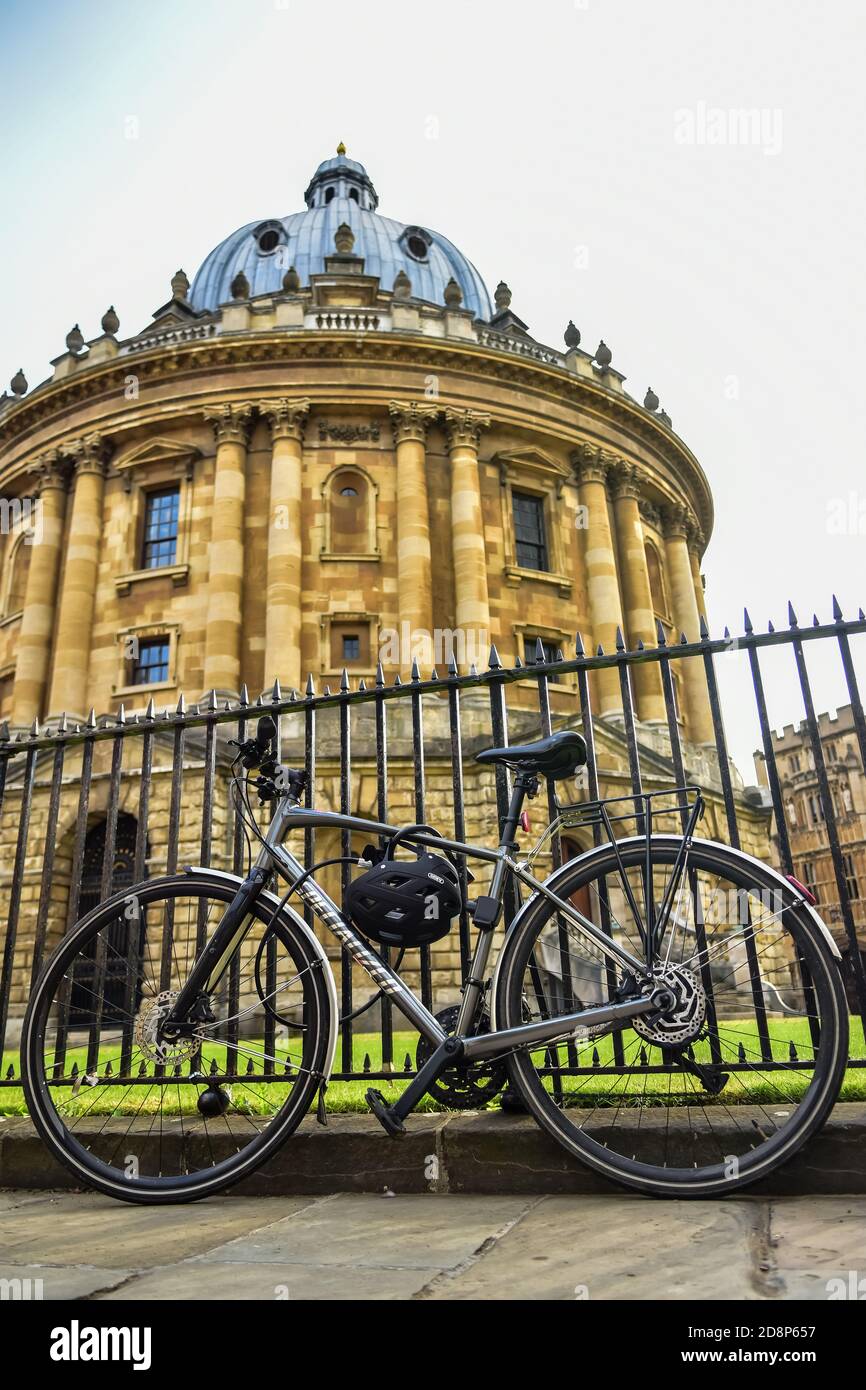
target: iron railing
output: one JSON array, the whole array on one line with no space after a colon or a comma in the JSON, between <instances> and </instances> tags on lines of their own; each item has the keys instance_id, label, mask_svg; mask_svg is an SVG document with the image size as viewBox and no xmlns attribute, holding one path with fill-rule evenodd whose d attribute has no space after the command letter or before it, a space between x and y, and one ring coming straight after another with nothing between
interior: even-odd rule
<instances>
[{"instance_id":1,"label":"iron railing","mask_svg":"<svg viewBox=\"0 0 866 1390\"><path fill-rule=\"evenodd\" d=\"M797 873L764 686L763 656L780 647L793 658L785 715L790 721L800 696L832 867L851 1010L866 1021L866 981L858 935L859 893L852 883L825 762L807 659L817 644L837 661L850 704L861 772L866 766L866 730L851 641L866 631L866 617L845 621L834 599L833 622L800 627L790 608L787 629L755 632L746 613L743 635L712 639L703 623L699 642L668 645L660 624L657 647L627 651L619 634L615 652L588 654L578 634L575 656L546 662L539 643L537 664L505 667L493 647L486 670L461 674L453 662L446 676L423 679L416 663L409 681L386 684L380 667L375 682L352 689L345 671L337 688L284 695L277 684L268 696L221 704L213 694L188 710L182 696L174 710L111 715L14 734L0 728L0 826L17 823L14 854L3 863L3 951L0 969L0 1084L19 1085L16 1027L23 1001L54 941L81 916L83 890L100 900L119 887L192 861L245 871L246 846L241 818L232 819L220 794L230 759L228 739L243 739L264 709L277 719L284 761L303 761L307 774L307 805L315 805L324 758L337 770L339 811L353 811L353 743L356 763L375 770L375 817L387 822L394 764L398 761L411 777L413 813L418 823L429 820L426 766L433 757L450 771L450 824L436 827L464 842L467 832L464 761L480 745L506 743L516 716L538 736L577 721L587 741L586 798L599 798L607 771L599 766L596 737L601 728L590 699L590 672L618 669L623 714L613 722L625 750L631 795L640 796L664 766L670 786L705 784L722 809L725 839L740 846L744 801L728 752L719 682L720 664L742 652L767 770L767 821L772 810L778 859L783 873ZM345 952L334 963L341 989L341 1041L334 1079L412 1076L412 1059L395 1055L395 1022L388 999L382 999L376 1025L381 1035L381 1069L354 1053L354 1031L370 1034L370 1022L355 1023L351 964ZM699 762L681 736L673 671L686 661L702 664L716 747ZM668 728L651 733L636 721L631 672L648 661L659 665ZM156 776L166 779L169 790L164 839L155 850L150 825ZM87 889L88 833L100 816L101 871ZM428 946L420 952L420 989L426 1004L434 1005L434 959ZM501 819L509 803L509 773L495 767L495 803ZM464 907L457 927L462 970L469 962L471 920ZM533 686L534 713L505 698L516 681ZM756 961L749 960L756 1026L765 1001ZM557 713L564 681L577 686L573 712ZM76 798L70 847L62 851L64 813L69 818L69 797ZM305 864L316 862L316 831L305 831ZM563 861L563 844L556 833L549 844L554 868ZM463 709L472 696L473 733L467 738ZM350 835L342 831L341 855L352 855ZM54 891L60 878L69 886L65 898ZM554 790L548 785L548 813L555 812ZM196 810L196 833L189 832L190 807ZM851 1063L866 1066L866 1056L854 1055ZM352 870L342 865L343 889Z\"/></svg>"}]
</instances>

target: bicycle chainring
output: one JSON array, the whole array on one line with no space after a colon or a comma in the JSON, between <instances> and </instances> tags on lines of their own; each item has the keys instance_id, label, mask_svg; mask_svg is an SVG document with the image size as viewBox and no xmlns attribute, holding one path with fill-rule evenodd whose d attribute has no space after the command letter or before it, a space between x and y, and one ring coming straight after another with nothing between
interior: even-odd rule
<instances>
[{"instance_id":1,"label":"bicycle chainring","mask_svg":"<svg viewBox=\"0 0 866 1390\"><path fill-rule=\"evenodd\" d=\"M459 1063L445 1071L428 1089L428 1094L447 1109L464 1110L477 1109L486 1105L507 1085L508 1077L505 1062L499 1058L491 1061L472 1063ZM436 1019L449 1036L456 1029L460 1006L453 1006L437 1012ZM434 1047L422 1036L416 1048L416 1069L420 1069L433 1053ZM482 1034L490 1031L490 1017L484 1011L477 1031Z\"/></svg>"}]
</instances>

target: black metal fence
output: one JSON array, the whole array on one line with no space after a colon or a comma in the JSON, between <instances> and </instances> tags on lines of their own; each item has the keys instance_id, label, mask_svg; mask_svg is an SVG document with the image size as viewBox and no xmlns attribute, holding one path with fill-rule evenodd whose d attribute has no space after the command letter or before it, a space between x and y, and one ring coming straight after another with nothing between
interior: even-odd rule
<instances>
[{"instance_id":1,"label":"black metal fence","mask_svg":"<svg viewBox=\"0 0 866 1390\"><path fill-rule=\"evenodd\" d=\"M448 769L450 822L436 827L462 842L467 836L464 761L479 746L509 742L509 718L540 736L565 723L580 726L589 747L584 795L598 799L606 776L596 749L601 725L590 700L591 672L609 667L618 670L623 716L613 721L624 750L630 794L640 795L665 767L670 786L705 781L721 810L721 837L738 847L745 802L728 751L720 687L727 689L726 663L738 662L744 683L734 698L747 701L767 766L767 820L772 809L778 860L783 873L797 873L765 690L763 662L780 649L790 664L784 718L803 718L821 809L821 829L832 866L831 889L851 1009L866 1021L866 980L858 935L860 903L830 786L807 660L818 652L838 669L838 689L850 703L860 771L866 768L866 730L851 641L866 632L864 614L846 622L834 600L833 622L800 627L791 610L786 630L756 633L746 615L744 634L712 639L704 625L700 642L667 645L660 625L658 646L627 651L620 637L615 652L587 654L578 634L575 656L545 662L540 643L537 663L504 667L492 648L487 669L423 677L415 665L410 680L386 685L380 669L375 682L352 689L345 671L338 689L283 695L279 688L253 702L220 703L213 694L188 711L182 698L174 711L110 715L13 736L0 728L0 833L6 836L2 914L4 929L0 992L0 1083L19 1085L16 1029L27 994L49 950L87 908L121 887L190 862L246 870L245 829L222 794L231 756L228 739L243 739L264 709L278 720L284 761L304 761L308 804L315 805L326 758L341 813L353 811L353 783L361 761L375 782L372 810L379 821L388 821L396 762L411 776L411 813L419 823L430 820L427 764ZM412 1060L395 1047L395 1021L386 999L375 1019L381 1035L381 1067L356 1054L352 965L344 953L335 963L341 990L341 1042L334 1079L412 1075ZM682 739L673 672L684 662L699 663L706 684L715 744L697 776L692 750ZM631 672L646 661L659 664L668 728L648 732L635 718ZM418 968L423 999L434 1004L434 957L423 947ZM499 765L495 771L495 806L501 818L509 800L509 772ZM464 908L458 926L461 967L469 963L471 920ZM316 861L316 833L308 829L304 848L307 866ZM562 862L564 846L556 834L549 845L554 868ZM521 711L506 696L520 681ZM464 711L472 697L472 734L467 736ZM350 836L343 832L340 855L351 856ZM568 702L561 689L568 681L577 687ZM760 1001L761 981L752 977L753 996ZM860 1043L852 1062L866 1066ZM549 813L554 814L553 788L548 788ZM352 868L341 869L344 889Z\"/></svg>"}]
</instances>

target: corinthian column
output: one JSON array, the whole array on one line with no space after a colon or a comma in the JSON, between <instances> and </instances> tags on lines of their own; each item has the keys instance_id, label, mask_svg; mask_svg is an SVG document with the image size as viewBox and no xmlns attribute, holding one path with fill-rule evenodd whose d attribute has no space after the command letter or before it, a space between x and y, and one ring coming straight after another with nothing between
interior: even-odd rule
<instances>
[{"instance_id":1,"label":"corinthian column","mask_svg":"<svg viewBox=\"0 0 866 1390\"><path fill-rule=\"evenodd\" d=\"M277 677L291 688L299 689L301 682L301 588L303 543L301 513L303 436L311 401L305 398L298 400L283 399L259 404L259 413L269 421L272 439L266 593L264 681L266 685Z\"/></svg>"},{"instance_id":2,"label":"corinthian column","mask_svg":"<svg viewBox=\"0 0 866 1390\"><path fill-rule=\"evenodd\" d=\"M105 470L107 453L102 436L95 434L74 443L69 451L74 462L74 481L65 562L61 577L49 709L50 715L64 711L83 717L88 707L87 692L101 535Z\"/></svg>"},{"instance_id":3,"label":"corinthian column","mask_svg":"<svg viewBox=\"0 0 866 1390\"><path fill-rule=\"evenodd\" d=\"M43 714L55 617L56 595L66 502L67 479L59 451L53 450L37 461L39 517L33 540L25 593L24 608L17 643L17 657L13 696L12 721L16 724L29 724Z\"/></svg>"},{"instance_id":4,"label":"corinthian column","mask_svg":"<svg viewBox=\"0 0 866 1390\"><path fill-rule=\"evenodd\" d=\"M204 675L205 690L215 689L222 695L237 696L241 683L240 660L244 550L243 539L247 446L252 404L223 404L204 416L214 426L216 445Z\"/></svg>"},{"instance_id":5,"label":"corinthian column","mask_svg":"<svg viewBox=\"0 0 866 1390\"><path fill-rule=\"evenodd\" d=\"M657 640L650 581L646 558L644 533L639 510L642 475L635 466L623 462L614 470L614 507L627 646L633 650L641 639L645 645L655 647ZM665 712L660 669L657 663L647 662L633 666L632 673L640 720L664 722Z\"/></svg>"},{"instance_id":6,"label":"corinthian column","mask_svg":"<svg viewBox=\"0 0 866 1390\"><path fill-rule=\"evenodd\" d=\"M580 504L586 509L584 564L585 562L593 644L602 646L606 654L615 652L616 630L624 627L608 508L607 479L614 460L597 447L584 443L572 456L577 475ZM618 671L614 667L596 671L596 689L600 714L622 712L622 703Z\"/></svg>"},{"instance_id":7,"label":"corinthian column","mask_svg":"<svg viewBox=\"0 0 866 1390\"><path fill-rule=\"evenodd\" d=\"M700 639L698 608L687 538L693 521L686 507L674 506L663 512L667 573L672 599L674 621L678 632L684 632L689 643ZM714 736L703 662L696 656L674 663L674 669L681 673L686 705L686 725L688 737L696 743L713 743Z\"/></svg>"},{"instance_id":8,"label":"corinthian column","mask_svg":"<svg viewBox=\"0 0 866 1390\"><path fill-rule=\"evenodd\" d=\"M427 429L438 413L435 406L412 402L392 401L389 405L393 428L396 459L397 538L398 603L402 666L416 656L424 667L433 665L432 570L425 447ZM404 651L404 635L409 637Z\"/></svg>"},{"instance_id":9,"label":"corinthian column","mask_svg":"<svg viewBox=\"0 0 866 1390\"><path fill-rule=\"evenodd\" d=\"M466 644L466 658L480 660L490 640L490 617L478 457L481 430L490 426L490 416L475 411L447 409L445 413L445 426L450 458L451 490L452 551L455 582L455 620Z\"/></svg>"}]
</instances>

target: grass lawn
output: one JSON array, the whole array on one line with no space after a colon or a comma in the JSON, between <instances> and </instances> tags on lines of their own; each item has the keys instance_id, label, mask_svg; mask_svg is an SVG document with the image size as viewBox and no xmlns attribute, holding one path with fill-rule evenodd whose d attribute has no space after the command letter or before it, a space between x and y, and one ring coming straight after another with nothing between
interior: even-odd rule
<instances>
[{"instance_id":1,"label":"grass lawn","mask_svg":"<svg viewBox=\"0 0 866 1390\"><path fill-rule=\"evenodd\" d=\"M613 1035L579 1044L577 1065L591 1070L561 1078L561 1092L576 1104L594 1105L607 1095L610 1103L664 1106L696 1104L773 1103L796 1100L807 1084L809 1070L795 1065L756 1072L731 1069L729 1081L718 1098L707 1094L698 1078L686 1072L655 1073L647 1069L625 1076L610 1075L600 1070L615 1063ZM97 1087L85 1081L76 1090L63 1086L72 1113L99 1115L156 1112L159 1098L157 1089L147 1082L135 1086L103 1084L107 1063L117 1072L120 1044L101 1048ZM366 1113L365 1092L372 1083L388 1098L396 1098L407 1083L378 1079L371 1083L366 1080L332 1081L326 1093L327 1109L333 1113ZM241 1057L241 1074L231 1082L233 1105L252 1114L270 1114L289 1090L279 1082L246 1081ZM723 1064L760 1061L760 1047L753 1020L736 1019L720 1025ZM792 1042L800 1062L811 1058L809 1031L805 1020L769 1019L773 1059L788 1064ZM373 1073L381 1069L381 1039L377 1033L359 1034L353 1040L353 1065L360 1070L367 1064ZM640 1065L642 1051L649 1068L661 1064L661 1053L628 1029L620 1035L626 1062ZM196 1086L178 1085L162 1101L163 1114L194 1111L199 1090ZM18 1085L0 1087L0 1116L26 1115L23 1091ZM866 1067L848 1069L840 1100L866 1100ZM414 1062L417 1034L395 1031L393 1051L396 1069L401 1070L407 1052ZM226 1052L218 1044L206 1045L203 1070L208 1073L214 1060L219 1072L225 1067ZM851 1019L851 1056L864 1057L863 1029L859 1019ZM86 1048L68 1048L66 1075L77 1061L80 1073L86 1064ZM300 1056L297 1042L277 1044L277 1055L289 1061ZM709 1042L700 1040L693 1048L696 1063L711 1062ZM428 1096L416 1107L421 1111L436 1111L442 1108ZM334 1070L342 1070L342 1041L338 1038ZM7 1054L2 1065L6 1071L11 1061L18 1073L18 1059ZM558 1048L559 1065L567 1064L566 1047ZM253 1051L263 1044L244 1040L243 1045ZM544 1053L535 1053L536 1065L543 1065Z\"/></svg>"}]
</instances>

